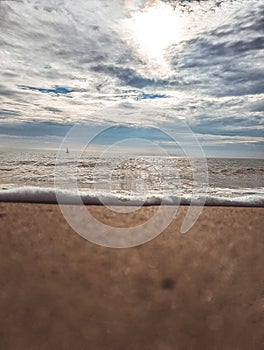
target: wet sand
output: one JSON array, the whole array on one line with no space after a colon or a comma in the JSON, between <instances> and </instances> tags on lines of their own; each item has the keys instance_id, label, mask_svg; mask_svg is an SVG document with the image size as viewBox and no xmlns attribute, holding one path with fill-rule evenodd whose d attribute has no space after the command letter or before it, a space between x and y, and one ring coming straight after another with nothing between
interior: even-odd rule
<instances>
[{"instance_id":1,"label":"wet sand","mask_svg":"<svg viewBox=\"0 0 264 350\"><path fill-rule=\"evenodd\" d=\"M206 207L195 226L185 235L180 234L179 228L187 208L181 207L176 218L164 232L155 239L144 245L128 249L113 249L97 246L83 239L72 230L62 216L57 205L0 203L0 349L29 350L41 349L109 350L213 350L264 349L264 248L264 208L240 208ZM155 207L145 207L138 213L125 216L120 214L112 215L107 208L93 206L88 208L98 219L115 226L128 226L148 217L155 211Z\"/></svg>"}]
</instances>

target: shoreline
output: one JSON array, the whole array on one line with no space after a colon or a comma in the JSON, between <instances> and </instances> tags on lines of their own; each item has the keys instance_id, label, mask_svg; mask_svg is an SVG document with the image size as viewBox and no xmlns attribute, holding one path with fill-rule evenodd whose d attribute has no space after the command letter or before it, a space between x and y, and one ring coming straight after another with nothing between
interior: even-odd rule
<instances>
[{"instance_id":1,"label":"shoreline","mask_svg":"<svg viewBox=\"0 0 264 350\"><path fill-rule=\"evenodd\" d=\"M263 345L264 305L263 257L264 245L264 208L226 207L206 206L194 227L186 234L180 234L179 229L188 207L180 206L176 218L158 237L143 245L126 249L114 249L98 246L83 239L69 227L56 204L10 203L0 202L0 313L0 348L9 349L102 349L128 350L223 349L259 349ZM86 206L95 218L109 225L126 227L148 219L156 210L158 206L148 206L127 215L117 213L111 214L110 210L102 206L90 206Z\"/></svg>"}]
</instances>

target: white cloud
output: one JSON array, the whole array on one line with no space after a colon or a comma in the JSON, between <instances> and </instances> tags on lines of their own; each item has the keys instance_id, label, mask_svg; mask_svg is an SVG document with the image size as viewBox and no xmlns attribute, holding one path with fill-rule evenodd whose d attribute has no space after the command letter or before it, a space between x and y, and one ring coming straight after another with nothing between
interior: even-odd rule
<instances>
[{"instance_id":1,"label":"white cloud","mask_svg":"<svg viewBox=\"0 0 264 350\"><path fill-rule=\"evenodd\" d=\"M252 137L261 137L263 122L263 48L263 29L261 25L261 0L249 0L225 1L217 8L215 1L193 2L189 7L189 12L182 13L179 7L175 9L181 17L181 38L175 36L175 46L171 35L168 48L162 47L165 57L160 61L144 53L144 45L138 48L135 32L131 26L136 15L154 5L168 7L168 13L173 14L173 8L161 1L85 0L74 2L67 0L26 0L22 2L1 2L0 20L1 60L0 82L1 119L0 129L6 133L12 130L12 134L23 135L22 128L31 128L32 135L45 124L45 133L53 135L58 130L54 126L67 125L77 122L88 122L95 124L119 123L133 125L174 126L176 118L185 118L197 133L218 135ZM146 101L153 107L153 114L142 115ZM63 87L73 91L67 94L53 92L58 87ZM154 113L156 106L165 110L163 114ZM107 107L107 113L93 113ZM140 113L135 112L134 104L138 106ZM147 98L141 102L142 92ZM154 98L157 94L165 98ZM24 89L20 86L35 88Z\"/></svg>"}]
</instances>

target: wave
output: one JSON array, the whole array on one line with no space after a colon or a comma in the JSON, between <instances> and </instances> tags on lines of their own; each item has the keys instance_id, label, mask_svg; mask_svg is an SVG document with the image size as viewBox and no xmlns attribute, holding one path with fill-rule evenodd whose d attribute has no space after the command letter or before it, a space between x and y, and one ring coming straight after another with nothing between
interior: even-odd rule
<instances>
[{"instance_id":1,"label":"wave","mask_svg":"<svg viewBox=\"0 0 264 350\"><path fill-rule=\"evenodd\" d=\"M58 203L58 198L61 204L81 204L78 200L81 196L81 199L84 204L95 205L128 205L132 206L137 205L180 205L190 205L223 206L235 206L258 207L264 207L264 198L263 193L258 194L251 192L245 193L235 197L228 197L217 194L187 194L179 196L173 195L159 195L135 196L113 193L84 191L78 191L78 193L73 190L49 188L27 186L17 188L0 190L0 202L20 202L43 203Z\"/></svg>"}]
</instances>

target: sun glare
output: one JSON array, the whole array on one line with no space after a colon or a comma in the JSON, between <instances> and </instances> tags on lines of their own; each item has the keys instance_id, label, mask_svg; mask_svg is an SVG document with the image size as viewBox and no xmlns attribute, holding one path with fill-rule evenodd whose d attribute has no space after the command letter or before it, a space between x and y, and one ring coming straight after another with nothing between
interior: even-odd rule
<instances>
[{"instance_id":1,"label":"sun glare","mask_svg":"<svg viewBox=\"0 0 264 350\"><path fill-rule=\"evenodd\" d=\"M173 44L176 44L182 40L182 23L181 17L177 9L175 9L169 4L160 4L148 7L136 13L133 18L133 37L138 49L149 58L161 60L163 59L164 52L166 48Z\"/></svg>"}]
</instances>

